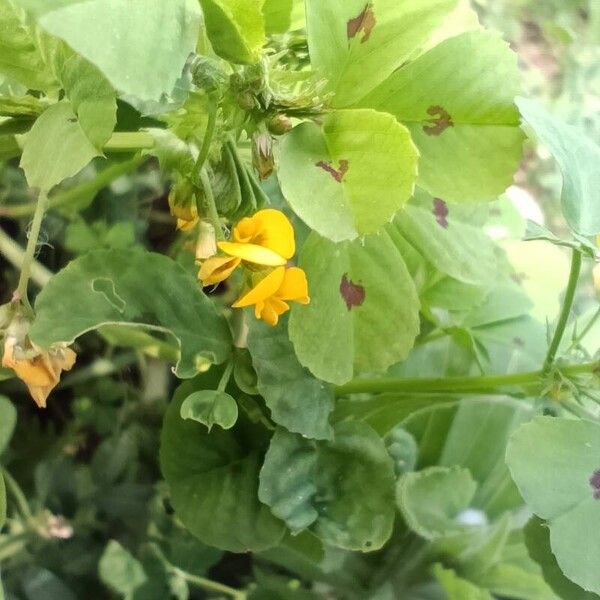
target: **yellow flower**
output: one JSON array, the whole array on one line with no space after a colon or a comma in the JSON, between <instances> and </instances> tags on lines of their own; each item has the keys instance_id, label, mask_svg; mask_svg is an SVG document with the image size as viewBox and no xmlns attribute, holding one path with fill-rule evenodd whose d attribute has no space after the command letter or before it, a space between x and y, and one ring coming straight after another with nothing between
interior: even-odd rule
<instances>
[{"instance_id":1,"label":"yellow flower","mask_svg":"<svg viewBox=\"0 0 600 600\"><path fill-rule=\"evenodd\" d=\"M14 370L17 376L26 384L33 399L40 408L45 408L47 399L50 393L59 382L62 371L69 371L76 362L76 354L65 345L56 345L48 351L42 350L30 342L24 347L20 345L17 337L9 334L5 340L2 366Z\"/></svg>"},{"instance_id":2,"label":"yellow flower","mask_svg":"<svg viewBox=\"0 0 600 600\"><path fill-rule=\"evenodd\" d=\"M218 243L218 247L227 257L215 256L204 261L200 270L199 276L204 286L216 284L228 278L238 265L242 262L255 266L272 267L284 266L295 254L295 240L293 227L285 215L280 211L273 209L264 209L250 217L242 219L234 228L232 234L232 241L223 241Z\"/></svg>"},{"instance_id":3,"label":"yellow flower","mask_svg":"<svg viewBox=\"0 0 600 600\"><path fill-rule=\"evenodd\" d=\"M281 266L276 268L260 281L248 292L241 297L233 304L233 308L241 308L255 305L255 318L260 318L273 327L278 323L279 316L290 310L287 302L294 301L303 304L308 304L310 300L308 294L308 287L306 275L302 269L293 267L287 269Z\"/></svg>"}]
</instances>

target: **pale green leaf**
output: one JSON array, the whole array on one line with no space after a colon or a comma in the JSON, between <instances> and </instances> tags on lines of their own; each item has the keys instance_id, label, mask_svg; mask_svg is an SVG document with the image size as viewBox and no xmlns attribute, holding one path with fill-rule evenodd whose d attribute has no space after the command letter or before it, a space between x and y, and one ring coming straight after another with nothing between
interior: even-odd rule
<instances>
[{"instance_id":1,"label":"pale green leaf","mask_svg":"<svg viewBox=\"0 0 600 600\"><path fill-rule=\"evenodd\" d=\"M223 429L231 429L236 423L238 416L238 409L236 401L228 393L210 390L203 390L193 393L184 400L181 409L181 417L184 419L190 419L201 423L207 427L209 432L215 424L220 426Z\"/></svg>"},{"instance_id":2,"label":"pale green leaf","mask_svg":"<svg viewBox=\"0 0 600 600\"><path fill-rule=\"evenodd\" d=\"M598 166L600 159L600 147L580 129L567 124L548 112L540 103L520 97L517 102L524 120L534 131L539 140L552 154L557 162L563 177L562 203L563 213L569 224L576 232L585 235L595 235L600 233L600 210L598 210L598 190L600 186L600 173Z\"/></svg>"},{"instance_id":3,"label":"pale green leaf","mask_svg":"<svg viewBox=\"0 0 600 600\"><path fill-rule=\"evenodd\" d=\"M299 363L287 334L287 318L283 318L277 327L273 328L257 320L251 322L247 342L258 378L258 389L270 410L272 419L290 431L314 439L331 439L332 432L329 422L329 416L333 408L333 393L330 388L315 378Z\"/></svg>"},{"instance_id":4,"label":"pale green leaf","mask_svg":"<svg viewBox=\"0 0 600 600\"><path fill-rule=\"evenodd\" d=\"M6 449L12 437L16 425L17 417L17 412L12 402L6 396L0 396L0 454L2 454Z\"/></svg>"},{"instance_id":5,"label":"pale green leaf","mask_svg":"<svg viewBox=\"0 0 600 600\"><path fill-rule=\"evenodd\" d=\"M519 92L519 73L516 55L498 35L488 32L472 32L451 38L395 72L383 83L360 102L361 106L389 112L408 127L421 154L418 184L434 196L450 202L492 200L511 185L522 154L523 134L519 125L519 116L513 100Z\"/></svg>"},{"instance_id":6,"label":"pale green leaf","mask_svg":"<svg viewBox=\"0 0 600 600\"><path fill-rule=\"evenodd\" d=\"M324 118L321 126L311 122L302 123L283 139L279 169L279 179L284 196L298 216L315 231L334 241L349 240L379 231L404 205L413 193L417 170L417 153L407 129L396 121L391 115L370 110L346 110L330 113Z\"/></svg>"},{"instance_id":7,"label":"pale green leaf","mask_svg":"<svg viewBox=\"0 0 600 600\"><path fill-rule=\"evenodd\" d=\"M432 570L436 578L442 586L447 596L447 600L493 600L493 596L489 592L478 587L469 581L458 576L454 570L450 569L446 569L440 564L436 564Z\"/></svg>"},{"instance_id":8,"label":"pale green leaf","mask_svg":"<svg viewBox=\"0 0 600 600\"><path fill-rule=\"evenodd\" d=\"M294 305L288 330L299 361L320 379L341 385L360 372L384 372L389 366L406 358L419 331L419 302L414 284L400 254L386 231L378 235L366 237L364 241L347 242L337 245L313 233L306 242L300 257L300 264L307 274L311 303L307 306Z\"/></svg>"},{"instance_id":9,"label":"pale green leaf","mask_svg":"<svg viewBox=\"0 0 600 600\"><path fill-rule=\"evenodd\" d=\"M98 564L98 573L101 581L113 591L128 597L139 587L147 581L147 577L145 573L142 565L131 553L115 540L108 541L108 543L102 555Z\"/></svg>"},{"instance_id":10,"label":"pale green leaf","mask_svg":"<svg viewBox=\"0 0 600 600\"><path fill-rule=\"evenodd\" d=\"M43 29L66 42L72 49L97 67L118 91L135 96L143 100L160 100L162 95L170 93L181 74L189 54L195 50L198 37L201 12L196 0L151 0L127 2L120 0L14 0L16 4L26 9Z\"/></svg>"},{"instance_id":11,"label":"pale green leaf","mask_svg":"<svg viewBox=\"0 0 600 600\"><path fill-rule=\"evenodd\" d=\"M214 306L202 292L194 278L175 262L164 256L143 251L129 250L104 250L93 252L75 260L51 279L36 299L36 318L30 331L31 338L42 348L58 342L70 343L82 334L105 325L117 325L142 328L172 334L178 341L181 353L176 369L178 376L184 378L192 377L197 373L196 362L201 357L216 363L223 363L230 354L231 341L228 327L223 317L219 316Z\"/></svg>"},{"instance_id":12,"label":"pale green leaf","mask_svg":"<svg viewBox=\"0 0 600 600\"><path fill-rule=\"evenodd\" d=\"M399 2L395 0L374 0L370 3L363 0L307 0L306 4L309 45L312 65L319 75L329 80L331 89L335 94L333 101L336 106L350 106L382 82L407 61L413 59L431 43L431 38L446 25L445 21L454 11L459 4L457 0L421 0L417 2Z\"/></svg>"},{"instance_id":13,"label":"pale green leaf","mask_svg":"<svg viewBox=\"0 0 600 600\"><path fill-rule=\"evenodd\" d=\"M182 401L195 390L194 382L189 382L180 387L167 411L162 431L160 452L161 468L171 492L171 500L177 515L189 531L206 544L233 552L259 551L277 545L284 535L285 528L258 499L258 478L264 452L263 434L240 420L234 430L226 431L218 428L208 433L204 426L193 421L184 421L180 415Z\"/></svg>"},{"instance_id":14,"label":"pale green leaf","mask_svg":"<svg viewBox=\"0 0 600 600\"><path fill-rule=\"evenodd\" d=\"M396 502L408 526L421 537L431 540L454 533L464 532L465 527L457 518L461 513L468 508L476 492L477 484L467 469L456 466L452 467L430 467L424 470L405 474L398 483L396 494Z\"/></svg>"},{"instance_id":15,"label":"pale green leaf","mask_svg":"<svg viewBox=\"0 0 600 600\"><path fill-rule=\"evenodd\" d=\"M26 136L20 164L24 171L29 185L49 192L57 184L81 171L93 158L99 155L98 151L90 141L81 126L70 103L65 100L50 107L38 118L30 131Z\"/></svg>"},{"instance_id":16,"label":"pale green leaf","mask_svg":"<svg viewBox=\"0 0 600 600\"><path fill-rule=\"evenodd\" d=\"M7 502L6 489L3 475L0 472L0 527L3 527L5 523L7 514Z\"/></svg>"},{"instance_id":17,"label":"pale green leaf","mask_svg":"<svg viewBox=\"0 0 600 600\"><path fill-rule=\"evenodd\" d=\"M594 422L546 417L540 417L521 427L512 437L507 449L507 462L513 477L526 503L535 514L548 521L552 550L564 574L584 590L600 594L600 572L595 566L600 562L600 542L596 533L600 524L600 426Z\"/></svg>"},{"instance_id":18,"label":"pale green leaf","mask_svg":"<svg viewBox=\"0 0 600 600\"><path fill-rule=\"evenodd\" d=\"M273 436L260 476L259 498L270 506L274 514L285 521L292 531L297 532L309 528L326 543L351 550L370 551L379 549L391 535L394 518L393 495L394 474L392 462L381 439L366 425L359 423L343 423L336 426L333 441L311 441L281 429Z\"/></svg>"},{"instance_id":19,"label":"pale green leaf","mask_svg":"<svg viewBox=\"0 0 600 600\"><path fill-rule=\"evenodd\" d=\"M263 0L200 0L203 11L209 38L216 53L227 60L238 63L252 63L257 62L260 50L265 42L265 23L262 11Z\"/></svg>"},{"instance_id":20,"label":"pale green leaf","mask_svg":"<svg viewBox=\"0 0 600 600\"><path fill-rule=\"evenodd\" d=\"M284 33L291 27L291 18L294 0L264 0L263 11L266 32L269 34L279 34Z\"/></svg>"}]
</instances>

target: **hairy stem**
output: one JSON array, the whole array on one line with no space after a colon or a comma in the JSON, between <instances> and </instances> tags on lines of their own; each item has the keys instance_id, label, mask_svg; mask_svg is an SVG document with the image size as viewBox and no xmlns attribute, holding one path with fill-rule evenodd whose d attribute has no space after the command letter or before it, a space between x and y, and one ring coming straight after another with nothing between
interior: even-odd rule
<instances>
[{"instance_id":1,"label":"hairy stem","mask_svg":"<svg viewBox=\"0 0 600 600\"><path fill-rule=\"evenodd\" d=\"M571 267L568 284L562 308L554 335L546 356L543 367L543 372L548 373L554 364L558 350L560 346L571 311L581 270L582 260L582 256L580 252L574 249L572 253Z\"/></svg>"},{"instance_id":2,"label":"hairy stem","mask_svg":"<svg viewBox=\"0 0 600 600\"><path fill-rule=\"evenodd\" d=\"M34 260L39 236L48 200L47 191L41 190L39 194L28 239L27 245L21 266L21 272L17 288L15 292L16 298L21 299L26 306L33 311L27 295L27 289L30 277L32 264Z\"/></svg>"}]
</instances>

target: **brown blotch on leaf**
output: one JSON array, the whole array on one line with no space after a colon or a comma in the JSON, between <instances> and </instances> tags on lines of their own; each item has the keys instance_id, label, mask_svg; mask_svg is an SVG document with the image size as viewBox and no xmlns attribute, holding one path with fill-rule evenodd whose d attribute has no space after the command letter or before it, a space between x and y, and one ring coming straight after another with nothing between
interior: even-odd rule
<instances>
[{"instance_id":1,"label":"brown blotch on leaf","mask_svg":"<svg viewBox=\"0 0 600 600\"><path fill-rule=\"evenodd\" d=\"M369 2L358 16L348 21L347 26L347 36L349 40L353 39L362 31L362 36L361 43L365 43L369 40L371 33L377 22L373 9Z\"/></svg>"},{"instance_id":2,"label":"brown blotch on leaf","mask_svg":"<svg viewBox=\"0 0 600 600\"><path fill-rule=\"evenodd\" d=\"M340 160L338 170L333 167L331 162L320 161L316 163L316 166L322 169L328 173L339 183L341 183L349 168L349 162L346 160Z\"/></svg>"},{"instance_id":3,"label":"brown blotch on leaf","mask_svg":"<svg viewBox=\"0 0 600 600\"><path fill-rule=\"evenodd\" d=\"M446 202L439 198L434 198L433 203L433 213L435 217L437 222L442 228L447 229L449 225L447 218L449 214L449 210Z\"/></svg>"},{"instance_id":4,"label":"brown blotch on leaf","mask_svg":"<svg viewBox=\"0 0 600 600\"><path fill-rule=\"evenodd\" d=\"M340 288L340 292L346 304L348 311L352 310L352 308L361 306L364 303L366 294L364 287L355 283L348 279L347 274L344 274L341 281Z\"/></svg>"},{"instance_id":5,"label":"brown blotch on leaf","mask_svg":"<svg viewBox=\"0 0 600 600\"><path fill-rule=\"evenodd\" d=\"M600 501L600 469L595 471L591 477L590 476L589 482L594 491L594 498Z\"/></svg>"},{"instance_id":6,"label":"brown blotch on leaf","mask_svg":"<svg viewBox=\"0 0 600 600\"><path fill-rule=\"evenodd\" d=\"M521 272L519 273L515 273L511 274L511 278L516 284L521 285L528 279L528 275L525 273Z\"/></svg>"},{"instance_id":7,"label":"brown blotch on leaf","mask_svg":"<svg viewBox=\"0 0 600 600\"><path fill-rule=\"evenodd\" d=\"M455 126L450 115L442 106L432 106L426 111L432 118L426 120L432 125L424 125L423 129L426 134L430 136L440 136L447 128Z\"/></svg>"}]
</instances>

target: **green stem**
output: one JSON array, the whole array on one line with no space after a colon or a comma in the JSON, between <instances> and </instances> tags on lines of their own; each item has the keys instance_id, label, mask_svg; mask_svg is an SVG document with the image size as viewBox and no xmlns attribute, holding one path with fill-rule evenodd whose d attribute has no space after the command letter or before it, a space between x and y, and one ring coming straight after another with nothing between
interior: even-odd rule
<instances>
[{"instance_id":1,"label":"green stem","mask_svg":"<svg viewBox=\"0 0 600 600\"><path fill-rule=\"evenodd\" d=\"M26 307L32 310L27 294L27 289L31 271L31 265L34 260L39 236L45 212L48 199L46 191L41 190L39 194L34 214L27 245L21 268L21 272L17 288L15 294L18 299L22 299Z\"/></svg>"},{"instance_id":2,"label":"green stem","mask_svg":"<svg viewBox=\"0 0 600 600\"><path fill-rule=\"evenodd\" d=\"M347 384L334 388L337 398L351 394L366 393L376 394L381 393L461 394L504 393L508 387L526 387L537 386L542 387L545 371L538 371L504 375L493 375L441 378L406 378L360 379L352 381ZM567 366L560 370L566 376L597 372L600 368L600 361L586 364Z\"/></svg>"},{"instance_id":3,"label":"green stem","mask_svg":"<svg viewBox=\"0 0 600 600\"><path fill-rule=\"evenodd\" d=\"M33 516L25 495L17 482L6 469L2 468L2 473L7 489L13 497L22 516L26 520L30 520Z\"/></svg>"},{"instance_id":4,"label":"green stem","mask_svg":"<svg viewBox=\"0 0 600 600\"><path fill-rule=\"evenodd\" d=\"M25 250L0 228L0 254L16 268L20 268L24 260ZM37 261L33 260L30 266L30 279L40 287L44 287L52 276L52 272Z\"/></svg>"},{"instance_id":5,"label":"green stem","mask_svg":"<svg viewBox=\"0 0 600 600\"><path fill-rule=\"evenodd\" d=\"M217 117L217 106L209 99L210 104L209 107L207 128L206 129L201 148L192 173L192 179L195 184L198 185L201 179L201 174L209 154L214 135L216 129Z\"/></svg>"},{"instance_id":6,"label":"green stem","mask_svg":"<svg viewBox=\"0 0 600 600\"><path fill-rule=\"evenodd\" d=\"M572 350L580 345L582 341L594 327L600 318L600 307L596 312L581 332L573 341L569 349Z\"/></svg>"},{"instance_id":7,"label":"green stem","mask_svg":"<svg viewBox=\"0 0 600 600\"><path fill-rule=\"evenodd\" d=\"M210 592L227 595L235 600L245 600L247 596L245 592L211 580L206 578L190 574L175 567L172 568L174 573L190 583Z\"/></svg>"},{"instance_id":8,"label":"green stem","mask_svg":"<svg viewBox=\"0 0 600 600\"><path fill-rule=\"evenodd\" d=\"M234 367L233 359L227 365L219 382L217 390L220 392L224 392L229 380Z\"/></svg>"},{"instance_id":9,"label":"green stem","mask_svg":"<svg viewBox=\"0 0 600 600\"><path fill-rule=\"evenodd\" d=\"M548 373L554 364L558 350L560 346L571 311L581 270L582 260L582 255L578 250L574 249L572 253L571 267L568 284L561 312L557 326L543 365L543 372Z\"/></svg>"},{"instance_id":10,"label":"green stem","mask_svg":"<svg viewBox=\"0 0 600 600\"><path fill-rule=\"evenodd\" d=\"M115 132L104 146L105 153L129 153L152 149L156 145L152 134L140 131L138 132Z\"/></svg>"},{"instance_id":11,"label":"green stem","mask_svg":"<svg viewBox=\"0 0 600 600\"><path fill-rule=\"evenodd\" d=\"M200 177L205 196L205 203L208 215L215 231L216 239L220 241L224 240L224 236L219 215L216 206L215 201L210 182L206 169L202 169Z\"/></svg>"}]
</instances>

